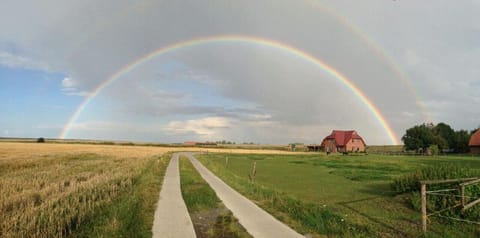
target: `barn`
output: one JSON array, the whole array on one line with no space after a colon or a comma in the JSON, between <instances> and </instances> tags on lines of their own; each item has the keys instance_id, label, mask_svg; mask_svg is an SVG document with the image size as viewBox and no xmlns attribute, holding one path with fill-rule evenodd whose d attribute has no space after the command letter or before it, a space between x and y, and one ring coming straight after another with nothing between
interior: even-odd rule
<instances>
[{"instance_id":1,"label":"barn","mask_svg":"<svg viewBox=\"0 0 480 238\"><path fill-rule=\"evenodd\" d=\"M345 131L341 130L333 130L331 134L324 138L321 144L322 149L326 152L334 152L332 153L338 152L342 153L349 152L364 152L366 146L365 142L361 136L354 130Z\"/></svg>"},{"instance_id":2,"label":"barn","mask_svg":"<svg viewBox=\"0 0 480 238\"><path fill-rule=\"evenodd\" d=\"M478 129L471 137L469 143L471 153L474 154L479 155L480 153L480 129Z\"/></svg>"}]
</instances>

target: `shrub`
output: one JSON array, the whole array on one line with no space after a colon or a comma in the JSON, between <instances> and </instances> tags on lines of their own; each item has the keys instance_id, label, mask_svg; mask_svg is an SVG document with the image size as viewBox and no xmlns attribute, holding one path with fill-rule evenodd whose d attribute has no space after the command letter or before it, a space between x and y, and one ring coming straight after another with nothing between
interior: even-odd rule
<instances>
[{"instance_id":1,"label":"shrub","mask_svg":"<svg viewBox=\"0 0 480 238\"><path fill-rule=\"evenodd\" d=\"M425 180L433 180L450 179L474 177L479 177L479 171L450 164L445 165L440 165L423 168L411 174L396 178L391 185L392 185L392 189L399 193L410 193L405 201L415 210L420 210L421 206L420 181ZM462 212L458 206L461 195L458 186L461 182L445 184L428 185L428 191L444 189L455 189L451 191L443 191L429 194L427 197L427 210L434 212L446 209L441 215L466 219L476 220L480 219L480 206L478 205L471 208L466 211ZM465 195L467 204L480 196L480 184L465 186ZM453 209L447 209L456 206L458 207Z\"/></svg>"},{"instance_id":2,"label":"shrub","mask_svg":"<svg viewBox=\"0 0 480 238\"><path fill-rule=\"evenodd\" d=\"M444 165L437 165L423 168L414 172L410 174L395 178L391 185L393 190L399 193L411 192L416 191L420 191L420 181L425 180L433 180L450 179L461 178L476 177L480 176L479 171L462 167L452 164L448 164Z\"/></svg>"},{"instance_id":3,"label":"shrub","mask_svg":"<svg viewBox=\"0 0 480 238\"><path fill-rule=\"evenodd\" d=\"M431 145L429 148L429 150L431 154L432 155L434 156L439 154L440 150L439 151L439 146L437 145Z\"/></svg>"},{"instance_id":4,"label":"shrub","mask_svg":"<svg viewBox=\"0 0 480 238\"><path fill-rule=\"evenodd\" d=\"M35 141L38 143L44 143L45 141L46 140L42 137L39 138Z\"/></svg>"}]
</instances>

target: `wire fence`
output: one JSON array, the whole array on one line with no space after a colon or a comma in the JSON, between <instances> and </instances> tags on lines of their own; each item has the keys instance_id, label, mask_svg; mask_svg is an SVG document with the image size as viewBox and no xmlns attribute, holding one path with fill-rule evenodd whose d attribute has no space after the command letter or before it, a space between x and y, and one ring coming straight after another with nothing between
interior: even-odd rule
<instances>
[{"instance_id":1,"label":"wire fence","mask_svg":"<svg viewBox=\"0 0 480 238\"><path fill-rule=\"evenodd\" d=\"M464 205L461 201L458 201L457 203L452 206L436 211L434 211L428 214L427 217L438 217L452 221L466 223L476 225L480 225L480 221L469 220L442 214L453 209L461 207ZM436 196L451 197L456 198L473 200L480 199L480 197L474 196L468 196L464 195L454 194L444 193L447 192L460 192L460 188L454 188L452 189L441 189L429 191L426 192L426 194Z\"/></svg>"},{"instance_id":2,"label":"wire fence","mask_svg":"<svg viewBox=\"0 0 480 238\"><path fill-rule=\"evenodd\" d=\"M438 214L434 216L440 217L446 219L453 220L459 222L467 223L471 224L480 225L480 222L476 221L474 221L463 219L447 216L444 216L442 215Z\"/></svg>"}]
</instances>

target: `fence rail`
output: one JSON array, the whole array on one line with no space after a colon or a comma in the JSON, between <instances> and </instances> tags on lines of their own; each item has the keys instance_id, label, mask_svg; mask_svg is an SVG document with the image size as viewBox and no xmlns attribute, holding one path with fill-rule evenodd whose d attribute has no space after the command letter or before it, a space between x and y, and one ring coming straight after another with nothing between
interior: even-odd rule
<instances>
[{"instance_id":1,"label":"fence rail","mask_svg":"<svg viewBox=\"0 0 480 238\"><path fill-rule=\"evenodd\" d=\"M466 210L470 208L479 203L480 203L480 199L478 199L465 205L465 187L471 185L475 184L480 183L480 179L476 177L469 178L450 179L438 180L428 180L420 181L421 187L421 199L422 225L422 229L425 234L427 231L427 217L432 216L447 217L440 215L440 213L457 207L462 207L462 210ZM439 211L433 212L431 215L427 214L427 194L445 196L449 196L460 197L461 199L460 203L445 209ZM450 184L452 183L460 183L457 188L445 189L427 191L427 185L446 184ZM455 191L460 190L461 195L446 194L441 192ZM462 220L464 219L452 218L454 220ZM471 223L477 223L479 222L469 221Z\"/></svg>"}]
</instances>

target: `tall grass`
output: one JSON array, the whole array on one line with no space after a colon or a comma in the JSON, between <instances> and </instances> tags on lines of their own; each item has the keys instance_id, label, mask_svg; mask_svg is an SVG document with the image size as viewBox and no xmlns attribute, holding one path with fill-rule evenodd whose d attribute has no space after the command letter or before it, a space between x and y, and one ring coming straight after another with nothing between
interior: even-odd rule
<instances>
[{"instance_id":1,"label":"tall grass","mask_svg":"<svg viewBox=\"0 0 480 238\"><path fill-rule=\"evenodd\" d=\"M187 207L190 212L195 212L203 210L217 208L220 201L217 197L215 193L210 187L203 179L198 173L185 156L181 156L180 161L180 167L181 185L182 195Z\"/></svg>"},{"instance_id":2,"label":"tall grass","mask_svg":"<svg viewBox=\"0 0 480 238\"><path fill-rule=\"evenodd\" d=\"M420 191L420 181L425 180L431 180L454 179L459 178L480 177L480 171L476 169L473 169L458 165L454 164L441 164L437 165L425 167L408 174L400 176L394 179L391 185L392 189L399 193L411 192L416 191Z\"/></svg>"},{"instance_id":3,"label":"tall grass","mask_svg":"<svg viewBox=\"0 0 480 238\"><path fill-rule=\"evenodd\" d=\"M426 167L409 174L398 177L392 181L392 189L399 193L409 193L407 200L413 209L419 211L421 208L420 183L423 180L433 180L454 179L463 178L480 177L480 171L477 169L473 169L453 164L445 164ZM451 191L442 191L437 194L427 194L427 209L431 212L437 212L446 209L441 215L445 216L471 220L476 221L480 220L480 206L475 206L463 212L459 206L461 197L459 187L460 181L455 183L427 185L427 190L431 191L449 189L456 189ZM470 202L480 197L480 184L465 186L466 203ZM453 221L447 219L442 221L449 223ZM455 208L449 209L447 209L453 207Z\"/></svg>"},{"instance_id":4,"label":"tall grass","mask_svg":"<svg viewBox=\"0 0 480 238\"><path fill-rule=\"evenodd\" d=\"M119 157L89 153L75 153L69 152L65 153L44 154L37 156L33 153L29 155L9 154L11 158L5 157L0 158L0 189L1 193L0 200L0 237L61 237L70 235L84 224L94 218L95 211L110 204L122 194L132 189L138 181L136 181L152 159L152 157L136 157L130 158L125 155Z\"/></svg>"}]
</instances>

